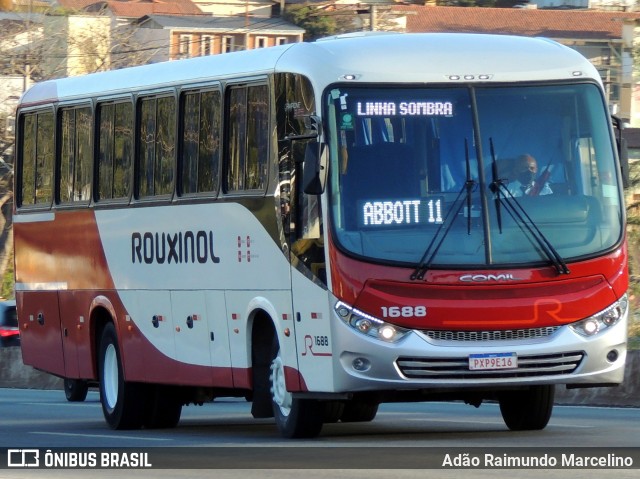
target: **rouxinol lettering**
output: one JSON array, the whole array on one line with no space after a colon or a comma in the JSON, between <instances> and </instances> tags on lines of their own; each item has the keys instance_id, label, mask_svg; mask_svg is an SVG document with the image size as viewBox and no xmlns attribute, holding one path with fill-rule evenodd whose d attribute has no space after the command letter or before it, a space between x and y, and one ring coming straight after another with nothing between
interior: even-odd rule
<instances>
[{"instance_id":1,"label":"rouxinol lettering","mask_svg":"<svg viewBox=\"0 0 640 479\"><path fill-rule=\"evenodd\" d=\"M213 231L200 231L195 232L191 231L172 233L146 232L142 233L137 232L132 233L131 240L132 263L161 264L199 263L204 264L209 262L220 263L220 258L215 255L214 248Z\"/></svg>"}]
</instances>

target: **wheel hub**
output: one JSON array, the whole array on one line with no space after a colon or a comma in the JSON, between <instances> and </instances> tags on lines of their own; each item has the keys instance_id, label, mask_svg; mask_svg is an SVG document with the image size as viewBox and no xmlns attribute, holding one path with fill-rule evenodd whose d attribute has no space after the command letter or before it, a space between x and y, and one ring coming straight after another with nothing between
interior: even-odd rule
<instances>
[{"instance_id":1,"label":"wheel hub","mask_svg":"<svg viewBox=\"0 0 640 479\"><path fill-rule=\"evenodd\" d=\"M284 365L279 351L277 356L273 361L271 365L271 392L273 401L279 408L283 416L287 416L290 414L292 405L292 395L286 388Z\"/></svg>"}]
</instances>

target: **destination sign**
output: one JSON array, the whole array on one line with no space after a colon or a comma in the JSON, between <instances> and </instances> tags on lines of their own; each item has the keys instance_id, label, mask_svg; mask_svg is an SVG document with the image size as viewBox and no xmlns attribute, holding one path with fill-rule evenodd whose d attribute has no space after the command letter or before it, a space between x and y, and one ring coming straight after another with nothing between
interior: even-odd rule
<instances>
[{"instance_id":1,"label":"destination sign","mask_svg":"<svg viewBox=\"0 0 640 479\"><path fill-rule=\"evenodd\" d=\"M385 200L368 200L360 202L359 226L367 228L372 227L381 227L409 225L434 225L443 223L443 211L442 213L443 200L439 197L433 198L409 199Z\"/></svg>"},{"instance_id":2,"label":"destination sign","mask_svg":"<svg viewBox=\"0 0 640 479\"><path fill-rule=\"evenodd\" d=\"M453 106L452 102L429 101L412 101L400 102L378 101L368 101L364 102L357 102L357 116L368 116L366 117L376 116L453 116Z\"/></svg>"}]
</instances>

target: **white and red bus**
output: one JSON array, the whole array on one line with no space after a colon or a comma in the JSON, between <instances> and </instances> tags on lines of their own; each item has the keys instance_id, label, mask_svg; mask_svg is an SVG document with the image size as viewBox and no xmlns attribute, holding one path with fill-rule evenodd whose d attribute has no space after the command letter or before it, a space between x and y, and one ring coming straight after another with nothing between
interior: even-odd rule
<instances>
[{"instance_id":1,"label":"white and red bus","mask_svg":"<svg viewBox=\"0 0 640 479\"><path fill-rule=\"evenodd\" d=\"M18 109L16 204L14 220L16 290L24 363L66 379L68 397L80 400L87 384L99 383L104 418L112 429L176 426L183 406L225 397L247 397L255 417L272 417L285 437L317 436L325 422L373 420L380 402L460 400L478 407L485 400L497 400L508 428L516 430L544 429L552 412L555 386L588 387L617 385L622 381L626 354L628 280L621 164L601 81L595 68L575 51L544 39L462 34L386 34L336 37L319 41L145 66L39 83L24 94Z\"/></svg>"}]
</instances>

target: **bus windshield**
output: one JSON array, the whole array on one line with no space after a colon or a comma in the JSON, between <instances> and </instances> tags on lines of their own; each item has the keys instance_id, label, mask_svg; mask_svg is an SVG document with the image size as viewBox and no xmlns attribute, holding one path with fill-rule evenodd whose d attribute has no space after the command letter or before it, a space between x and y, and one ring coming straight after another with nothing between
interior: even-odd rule
<instances>
[{"instance_id":1,"label":"bus windshield","mask_svg":"<svg viewBox=\"0 0 640 479\"><path fill-rule=\"evenodd\" d=\"M622 237L623 212L613 143L606 106L596 85L588 83L513 86L466 86L439 88L332 87L327 93L326 110L331 167L330 194L332 226L338 245L349 254L376 262L412 266L427 263L428 267L504 267L555 263L594 255L613 248Z\"/></svg>"}]
</instances>

